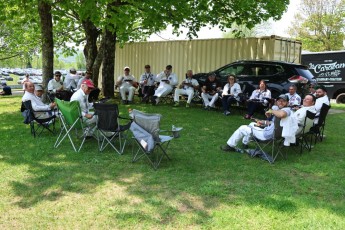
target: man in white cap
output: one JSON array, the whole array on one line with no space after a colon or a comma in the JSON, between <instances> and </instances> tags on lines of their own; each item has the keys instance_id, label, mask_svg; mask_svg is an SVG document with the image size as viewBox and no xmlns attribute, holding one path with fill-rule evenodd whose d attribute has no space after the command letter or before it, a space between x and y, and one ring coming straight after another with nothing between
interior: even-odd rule
<instances>
[{"instance_id":1,"label":"man in white cap","mask_svg":"<svg viewBox=\"0 0 345 230\"><path fill-rule=\"evenodd\" d=\"M90 125L95 124L97 119L95 115L89 110L93 107L93 103L89 103L88 98L91 91L95 88L94 85L91 80L86 80L82 82L80 89L75 92L72 96L70 100L71 101L79 101L80 106L83 118L83 121L88 125Z\"/></svg>"},{"instance_id":2,"label":"man in white cap","mask_svg":"<svg viewBox=\"0 0 345 230\"><path fill-rule=\"evenodd\" d=\"M133 103L133 99L134 93L136 88L132 85L137 84L133 75L130 75L130 69L127 65L125 68L124 66L124 75L119 76L116 82L115 87L119 87L119 89L121 96L122 100L122 104L131 104ZM126 93L128 93L128 98L126 98Z\"/></svg>"},{"instance_id":3,"label":"man in white cap","mask_svg":"<svg viewBox=\"0 0 345 230\"><path fill-rule=\"evenodd\" d=\"M275 117L283 119L291 115L292 113L291 109L287 107L289 99L287 95L282 94L278 97L276 102L277 104L276 110L271 110L265 114L269 118L273 117L270 122L269 119L250 123L249 125L243 125L238 128L231 136L228 140L226 146L221 146L221 150L226 151L237 151L238 148L236 147L241 140L244 148L248 148L248 144L251 139L252 135L256 138L260 140L269 140L273 138L274 130L274 119ZM261 128L257 126L265 126L265 128Z\"/></svg>"},{"instance_id":4,"label":"man in white cap","mask_svg":"<svg viewBox=\"0 0 345 230\"><path fill-rule=\"evenodd\" d=\"M80 77L77 73L76 69L75 68L71 68L70 71L70 73L66 75L64 83L64 87L65 89L73 92L76 91L77 85L78 82Z\"/></svg>"},{"instance_id":5,"label":"man in white cap","mask_svg":"<svg viewBox=\"0 0 345 230\"><path fill-rule=\"evenodd\" d=\"M44 92L42 85L35 85L35 91L34 92L37 97L41 100L42 100L42 96Z\"/></svg>"},{"instance_id":6,"label":"man in white cap","mask_svg":"<svg viewBox=\"0 0 345 230\"><path fill-rule=\"evenodd\" d=\"M160 97L163 97L169 94L178 83L178 79L176 75L177 74L172 73L172 67L171 65L167 65L164 71L157 75L156 77L156 81L159 81L159 86L155 91L155 93L153 99L153 105L157 105L159 103Z\"/></svg>"},{"instance_id":7,"label":"man in white cap","mask_svg":"<svg viewBox=\"0 0 345 230\"><path fill-rule=\"evenodd\" d=\"M40 98L39 98L34 94L35 88L35 87L34 83L30 82L27 82L25 85L25 92L22 98L22 102L29 101L30 99L33 110L36 111L35 114L38 118L46 118L50 116L49 113L45 112L38 112L41 111L45 111L52 110L56 105L54 102L47 105L42 102Z\"/></svg>"}]
</instances>

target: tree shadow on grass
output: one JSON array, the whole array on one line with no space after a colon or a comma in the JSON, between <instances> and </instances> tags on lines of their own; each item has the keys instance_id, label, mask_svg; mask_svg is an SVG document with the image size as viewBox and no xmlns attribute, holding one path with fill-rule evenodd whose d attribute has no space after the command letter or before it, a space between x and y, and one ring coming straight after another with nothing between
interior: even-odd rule
<instances>
[{"instance_id":1,"label":"tree shadow on grass","mask_svg":"<svg viewBox=\"0 0 345 230\"><path fill-rule=\"evenodd\" d=\"M315 169L320 162L315 158L313 163L301 163L300 161L308 160L303 156L291 156L288 161L278 162L272 166L265 162L236 153L226 154L218 150L218 146L227 140L221 130L230 120L221 120L217 126L209 130L210 126L194 121L202 119L202 115L191 116L185 111L165 114L166 121L186 128L181 138L171 143L170 155L173 161L164 161L157 171L152 170L145 160L131 164L131 145L127 146L125 155L120 156L109 150L99 154L96 142L86 142L81 153L75 153L67 141L58 149L52 148L56 137L50 136L35 139L21 126L13 126L13 122L20 123L22 118L17 118L15 114L7 113L5 117L16 117L10 120L0 117L0 121L3 125L0 130L8 148L1 147L2 161L13 166L13 174L25 170L25 175L14 175L9 184L18 200L14 203L22 208L34 208L37 204L47 201L58 201L70 194L94 194L107 182L123 189L124 196L117 196L115 201L107 203L109 210L108 217L120 221L120 226L135 225L142 222L155 226L168 225L185 218L189 219L191 226L207 224L214 218L212 212L223 206L236 207L242 204L250 207L259 206L264 210L273 210L279 213L288 213L298 212L301 205L329 209L342 216L345 210L333 202L341 200L341 193L330 203L328 197L334 195L333 189L342 184L332 184L338 175L316 176ZM332 159L326 159L323 164L333 165ZM232 129L238 127L239 123L234 123ZM304 171L303 164L308 167L309 171ZM322 168L319 172L326 171L330 168ZM163 112L165 108L158 108L158 112ZM188 130L199 130L200 132L188 132ZM219 120L221 115L214 114ZM317 196L318 202L312 200Z\"/></svg>"}]
</instances>

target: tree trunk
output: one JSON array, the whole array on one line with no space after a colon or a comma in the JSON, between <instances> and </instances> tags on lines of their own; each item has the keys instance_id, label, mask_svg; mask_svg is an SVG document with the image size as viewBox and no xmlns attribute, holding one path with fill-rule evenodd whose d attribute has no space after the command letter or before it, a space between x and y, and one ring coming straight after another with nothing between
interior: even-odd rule
<instances>
[{"instance_id":1,"label":"tree trunk","mask_svg":"<svg viewBox=\"0 0 345 230\"><path fill-rule=\"evenodd\" d=\"M91 19L87 19L81 22L85 31L86 39L86 44L83 51L86 61L86 70L92 70L93 68L94 63L98 54L97 40L100 34L99 30L97 28L90 20ZM97 84L96 81L95 84Z\"/></svg>"},{"instance_id":2,"label":"tree trunk","mask_svg":"<svg viewBox=\"0 0 345 230\"><path fill-rule=\"evenodd\" d=\"M98 86L98 82L99 78L100 68L103 60L104 44L103 46L104 41L103 36L101 42L98 52L97 56L93 64L92 69L92 79L94 83Z\"/></svg>"},{"instance_id":3,"label":"tree trunk","mask_svg":"<svg viewBox=\"0 0 345 230\"><path fill-rule=\"evenodd\" d=\"M103 39L104 39L103 46L103 58L102 79L102 87L103 95L106 97L114 98L114 72L115 56L116 34L108 30L106 30Z\"/></svg>"},{"instance_id":4,"label":"tree trunk","mask_svg":"<svg viewBox=\"0 0 345 230\"><path fill-rule=\"evenodd\" d=\"M41 29L42 47L42 63L43 83L43 87L47 89L48 80L53 76L54 58L54 51L53 30L51 10L51 5L45 1L44 0L40 0L38 3L38 10L40 18Z\"/></svg>"}]
</instances>

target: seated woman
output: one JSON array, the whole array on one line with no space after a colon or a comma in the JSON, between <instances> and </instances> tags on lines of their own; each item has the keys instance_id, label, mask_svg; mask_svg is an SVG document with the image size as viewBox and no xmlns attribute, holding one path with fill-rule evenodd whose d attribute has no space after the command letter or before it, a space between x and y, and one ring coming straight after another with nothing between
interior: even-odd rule
<instances>
[{"instance_id":1,"label":"seated woman","mask_svg":"<svg viewBox=\"0 0 345 230\"><path fill-rule=\"evenodd\" d=\"M268 101L270 98L271 100L271 93L269 89L267 89L267 86L264 80L261 80L259 83L259 88L253 91L252 94L247 102L247 114L243 117L246 119L250 119L258 108L267 106L269 102Z\"/></svg>"},{"instance_id":2,"label":"seated woman","mask_svg":"<svg viewBox=\"0 0 345 230\"><path fill-rule=\"evenodd\" d=\"M222 94L222 106L224 111L224 115L228 116L229 114L230 116L230 111L229 109L231 104L238 101L239 99L239 93L241 93L241 88L239 84L237 83L236 82L236 78L234 75L230 74L229 76L228 74L228 83L224 86Z\"/></svg>"}]
</instances>

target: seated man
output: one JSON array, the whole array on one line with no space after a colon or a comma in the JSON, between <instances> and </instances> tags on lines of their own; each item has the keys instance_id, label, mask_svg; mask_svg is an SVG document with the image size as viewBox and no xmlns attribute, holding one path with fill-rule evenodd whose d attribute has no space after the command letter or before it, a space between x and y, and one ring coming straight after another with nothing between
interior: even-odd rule
<instances>
[{"instance_id":1,"label":"seated man","mask_svg":"<svg viewBox=\"0 0 345 230\"><path fill-rule=\"evenodd\" d=\"M6 83L4 83L2 84L3 90L4 91L0 92L0 95L4 96L5 95L12 95L11 87L9 85L8 87Z\"/></svg>"},{"instance_id":2,"label":"seated man","mask_svg":"<svg viewBox=\"0 0 345 230\"><path fill-rule=\"evenodd\" d=\"M285 94L289 97L289 101L288 106L291 107L300 106L301 104L301 97L296 93L297 87L295 85L291 85L289 88L289 92Z\"/></svg>"},{"instance_id":3,"label":"seated man","mask_svg":"<svg viewBox=\"0 0 345 230\"><path fill-rule=\"evenodd\" d=\"M274 121L275 117L283 119L291 115L292 113L291 109L287 107L288 101L288 97L282 93L277 99L277 110L271 110L265 115L268 117L274 116L273 117L272 121L258 121L257 123L253 122L248 125L243 125L238 128L231 136L228 140L226 145L220 147L224 151L236 151L236 147L241 139L244 147L246 149L252 135L253 133L254 137L260 140L269 140L273 138L274 130ZM266 125L266 127L264 128L257 127L256 125Z\"/></svg>"},{"instance_id":4,"label":"seated man","mask_svg":"<svg viewBox=\"0 0 345 230\"><path fill-rule=\"evenodd\" d=\"M80 79L77 85L77 90L80 89L82 82L84 82L86 80L91 80L89 81L93 82L91 78L92 78L92 72L88 70L85 72L85 76ZM97 101L100 93L100 89L95 87L91 92L89 95L89 102L96 101Z\"/></svg>"},{"instance_id":5,"label":"seated man","mask_svg":"<svg viewBox=\"0 0 345 230\"><path fill-rule=\"evenodd\" d=\"M32 107L35 112L35 116L38 118L43 118L41 119L47 118L52 114L46 111L48 111L54 109L56 105L54 102L49 104L49 105L44 104L40 98L39 98L34 94L35 88L34 84L31 82L26 82L25 85L25 92L22 98L22 102L24 102L30 100L31 102ZM40 112L40 111L44 111L45 112Z\"/></svg>"},{"instance_id":6,"label":"seated man","mask_svg":"<svg viewBox=\"0 0 345 230\"><path fill-rule=\"evenodd\" d=\"M320 112L321 108L323 104L330 105L330 101L327 95L327 91L325 87L326 86L320 85L318 86L316 86L316 92L315 90L316 96L315 108L316 110L316 117L314 121L315 125L316 124L318 123L318 119Z\"/></svg>"},{"instance_id":7,"label":"seated man","mask_svg":"<svg viewBox=\"0 0 345 230\"><path fill-rule=\"evenodd\" d=\"M56 71L54 75L54 78L49 81L48 84L48 94L51 101L53 101L55 97L56 97L62 100L69 100L73 93L64 89L64 85L62 80L61 79L61 72L57 71Z\"/></svg>"},{"instance_id":8,"label":"seated man","mask_svg":"<svg viewBox=\"0 0 345 230\"><path fill-rule=\"evenodd\" d=\"M193 79L193 72L192 70L188 70L186 74L187 78L183 81L179 87L179 89L176 89L174 95L174 102L175 102L174 106L179 106L179 96L182 95L188 95L188 97L186 107L190 107L191 100L193 99L194 94L195 90L198 90L199 86L199 84L197 80L195 79Z\"/></svg>"},{"instance_id":9,"label":"seated man","mask_svg":"<svg viewBox=\"0 0 345 230\"><path fill-rule=\"evenodd\" d=\"M142 91L142 97L143 95L142 101L147 103L151 96L152 97L154 95L155 83L155 78L154 74L151 73L150 65L145 65L145 72L141 75L139 83Z\"/></svg>"},{"instance_id":10,"label":"seated man","mask_svg":"<svg viewBox=\"0 0 345 230\"><path fill-rule=\"evenodd\" d=\"M37 97L41 100L42 100L42 96L44 92L42 85L35 85L35 89L34 93L36 96Z\"/></svg>"},{"instance_id":11,"label":"seated man","mask_svg":"<svg viewBox=\"0 0 345 230\"><path fill-rule=\"evenodd\" d=\"M215 104L218 98L218 92L220 92L221 88L221 82L217 79L216 78L215 74L210 74L205 82L204 86L202 87L202 91L201 96L203 100L205 108L204 106L205 111L206 110L208 110L211 108L215 108Z\"/></svg>"},{"instance_id":12,"label":"seated man","mask_svg":"<svg viewBox=\"0 0 345 230\"><path fill-rule=\"evenodd\" d=\"M83 116L83 120L88 126L92 126L96 124L97 117L89 110L93 107L93 103L89 103L88 98L90 93L94 88L93 82L89 80L85 80L81 85L80 89L75 92L72 96L70 101L79 101L80 106L82 115Z\"/></svg>"},{"instance_id":13,"label":"seated man","mask_svg":"<svg viewBox=\"0 0 345 230\"><path fill-rule=\"evenodd\" d=\"M298 129L296 133L297 134L298 134L302 131L303 127L303 126L307 112L308 111L313 112L311 113L316 113L315 104L315 100L316 100L315 96L311 94L307 94L303 100L303 104L301 108L296 111L293 115L297 120L298 125ZM305 130L307 130L307 131L311 128L313 121L308 122L307 120L307 122Z\"/></svg>"},{"instance_id":14,"label":"seated man","mask_svg":"<svg viewBox=\"0 0 345 230\"><path fill-rule=\"evenodd\" d=\"M122 104L129 104L133 103L133 99L135 90L136 88L132 85L135 84L135 80L134 76L130 75L130 68L128 67L124 67L124 75L118 77L115 87L119 87L119 89L121 96L122 100ZM126 98L126 93L128 93L128 98Z\"/></svg>"},{"instance_id":15,"label":"seated man","mask_svg":"<svg viewBox=\"0 0 345 230\"><path fill-rule=\"evenodd\" d=\"M167 65L165 70L156 76L156 81L160 82L159 83L159 86L155 91L152 102L153 105L157 105L159 103L160 99L160 97L163 97L167 95L172 92L173 88L178 84L178 79L176 75L177 74L172 73L172 67L171 65Z\"/></svg>"}]
</instances>

